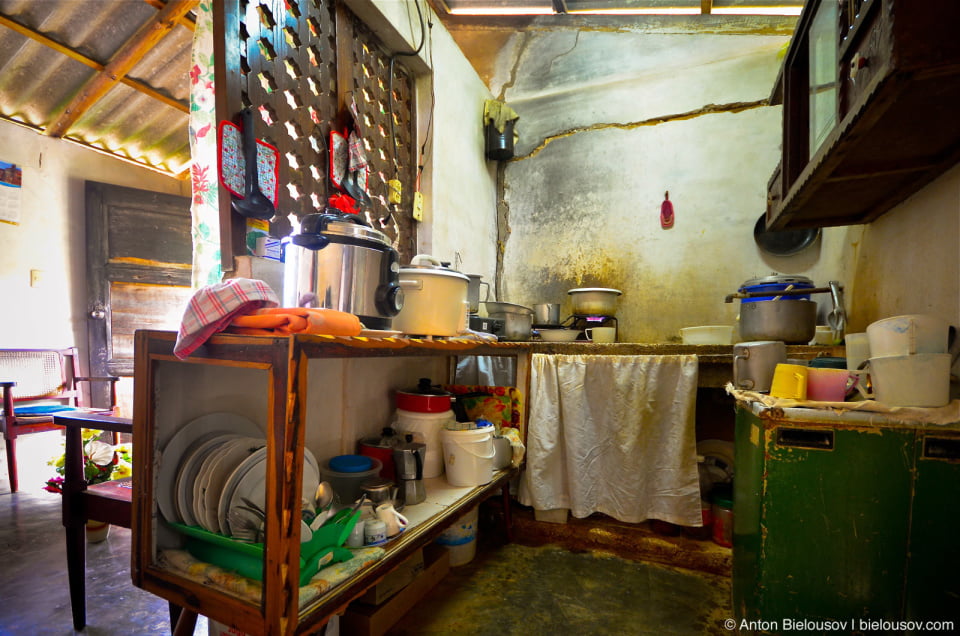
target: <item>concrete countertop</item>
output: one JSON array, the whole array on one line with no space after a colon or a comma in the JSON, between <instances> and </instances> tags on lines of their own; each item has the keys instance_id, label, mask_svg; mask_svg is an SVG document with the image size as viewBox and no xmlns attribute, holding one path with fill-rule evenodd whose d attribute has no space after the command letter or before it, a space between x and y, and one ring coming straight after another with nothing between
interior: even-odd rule
<instances>
[{"instance_id":1,"label":"concrete countertop","mask_svg":"<svg viewBox=\"0 0 960 636\"><path fill-rule=\"evenodd\" d=\"M733 345L688 345L676 343L619 343L603 344L583 341L559 342L528 341L524 343L513 343L527 345L531 353L578 355L681 355L692 354L697 355L699 362L699 387L724 387L732 378ZM797 359L810 359L823 356L842 357L846 354L843 346L831 346L787 345L787 357Z\"/></svg>"}]
</instances>

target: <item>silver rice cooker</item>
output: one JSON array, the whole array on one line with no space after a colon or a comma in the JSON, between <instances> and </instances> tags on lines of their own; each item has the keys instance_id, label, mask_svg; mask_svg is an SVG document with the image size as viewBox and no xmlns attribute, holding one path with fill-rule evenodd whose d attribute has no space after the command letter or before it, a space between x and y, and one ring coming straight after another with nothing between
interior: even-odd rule
<instances>
[{"instance_id":1,"label":"silver rice cooker","mask_svg":"<svg viewBox=\"0 0 960 636\"><path fill-rule=\"evenodd\" d=\"M300 232L283 240L284 253L283 305L289 307L329 308L357 315L367 329L387 330L391 328L392 320L403 307L403 291L399 284L399 256L384 233L372 228L356 215L328 210L322 213L307 215L302 219Z\"/></svg>"}]
</instances>

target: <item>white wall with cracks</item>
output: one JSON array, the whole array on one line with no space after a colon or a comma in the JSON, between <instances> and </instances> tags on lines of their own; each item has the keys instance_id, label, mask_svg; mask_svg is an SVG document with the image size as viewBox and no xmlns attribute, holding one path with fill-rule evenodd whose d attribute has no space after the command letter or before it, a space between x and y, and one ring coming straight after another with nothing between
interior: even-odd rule
<instances>
[{"instance_id":1,"label":"white wall with cracks","mask_svg":"<svg viewBox=\"0 0 960 636\"><path fill-rule=\"evenodd\" d=\"M806 275L820 285L837 278L851 289L862 226L825 229L819 243L794 257L775 257L761 252L753 240L753 226L765 207L767 182L780 157L781 109L766 103L781 60L778 54L788 39L781 35L697 34L556 30L519 32L511 46L503 47L492 91L518 112L516 157L501 166L499 300L518 303L562 302L565 315L570 311L567 290L588 285L622 289L618 318L623 342L677 342L681 327L705 324L735 324L739 305L722 301L745 280L774 272ZM677 212L672 229L660 228L659 211L666 190Z\"/></svg>"}]
</instances>

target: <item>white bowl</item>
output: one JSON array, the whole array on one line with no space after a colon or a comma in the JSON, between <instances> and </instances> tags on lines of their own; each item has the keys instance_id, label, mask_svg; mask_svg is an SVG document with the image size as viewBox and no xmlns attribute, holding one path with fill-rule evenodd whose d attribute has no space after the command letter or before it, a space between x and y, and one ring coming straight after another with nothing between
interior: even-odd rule
<instances>
[{"instance_id":1,"label":"white bowl","mask_svg":"<svg viewBox=\"0 0 960 636\"><path fill-rule=\"evenodd\" d=\"M581 333L581 331L572 329L538 329L541 340L551 342L570 342L575 340Z\"/></svg>"},{"instance_id":2,"label":"white bowl","mask_svg":"<svg viewBox=\"0 0 960 636\"><path fill-rule=\"evenodd\" d=\"M724 325L716 325L712 326L698 326L679 329L683 344L698 345L728 345L732 344L733 336L733 327Z\"/></svg>"}]
</instances>

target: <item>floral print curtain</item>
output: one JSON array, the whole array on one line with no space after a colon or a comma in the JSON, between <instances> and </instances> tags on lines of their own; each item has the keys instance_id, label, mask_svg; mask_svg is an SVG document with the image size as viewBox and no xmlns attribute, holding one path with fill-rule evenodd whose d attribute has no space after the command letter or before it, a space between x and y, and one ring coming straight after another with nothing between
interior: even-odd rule
<instances>
[{"instance_id":1,"label":"floral print curtain","mask_svg":"<svg viewBox=\"0 0 960 636\"><path fill-rule=\"evenodd\" d=\"M217 130L214 102L215 93L214 78L214 46L212 12L212 0L203 0L198 4L192 52L189 133L191 150L193 267L192 272L192 287L197 288L219 283L222 277L220 245L220 231L218 197L217 156Z\"/></svg>"}]
</instances>

